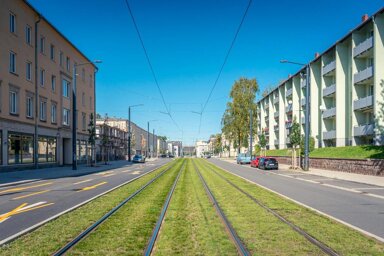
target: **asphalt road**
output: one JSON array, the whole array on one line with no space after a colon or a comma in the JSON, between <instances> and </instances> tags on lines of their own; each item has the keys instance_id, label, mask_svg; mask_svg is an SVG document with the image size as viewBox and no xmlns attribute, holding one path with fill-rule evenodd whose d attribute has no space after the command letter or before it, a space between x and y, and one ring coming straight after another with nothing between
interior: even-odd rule
<instances>
[{"instance_id":1,"label":"asphalt road","mask_svg":"<svg viewBox=\"0 0 384 256\"><path fill-rule=\"evenodd\" d=\"M248 166L243 166L216 159L211 159L210 162L232 173L265 187L304 205L314 209L352 226L377 238L384 242L384 188L355 182L344 181L296 172L276 170L270 171L259 170Z\"/></svg>"},{"instance_id":2,"label":"asphalt road","mask_svg":"<svg viewBox=\"0 0 384 256\"><path fill-rule=\"evenodd\" d=\"M25 184L4 187L0 188L0 244L2 244L39 224L87 201L118 186L153 170L163 165L169 161L168 159L161 159L143 164L136 164L120 168L74 177L66 177L50 179L45 179Z\"/></svg>"}]
</instances>

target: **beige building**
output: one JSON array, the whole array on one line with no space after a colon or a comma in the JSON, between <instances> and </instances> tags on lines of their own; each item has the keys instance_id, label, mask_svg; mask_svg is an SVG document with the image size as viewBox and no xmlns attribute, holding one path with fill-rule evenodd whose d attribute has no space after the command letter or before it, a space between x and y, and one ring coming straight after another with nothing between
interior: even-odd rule
<instances>
[{"instance_id":1,"label":"beige building","mask_svg":"<svg viewBox=\"0 0 384 256\"><path fill-rule=\"evenodd\" d=\"M315 54L315 58L309 63L310 70L309 79L309 115L310 135L314 137L316 147L359 145L384 145L384 8L371 17L364 15L360 24L341 39L321 54ZM259 121L256 133L260 136L263 132L268 140L268 149L281 149L290 147L289 136L294 118L301 125L303 135L305 130L306 102L306 70L304 66L298 72L281 83L267 95L257 102L258 106L257 115Z\"/></svg>"},{"instance_id":2,"label":"beige building","mask_svg":"<svg viewBox=\"0 0 384 256\"><path fill-rule=\"evenodd\" d=\"M26 166L35 164L44 165L63 165L72 163L72 117L74 112L72 108L73 73L74 65L78 65L77 70L77 86L76 90L77 100L77 151L79 161L90 155L90 147L88 143L88 126L91 113L95 113L95 73L97 69L88 58L35 9L25 0L0 0L0 138L1 142L0 153L0 163L1 169Z\"/></svg>"}]
</instances>

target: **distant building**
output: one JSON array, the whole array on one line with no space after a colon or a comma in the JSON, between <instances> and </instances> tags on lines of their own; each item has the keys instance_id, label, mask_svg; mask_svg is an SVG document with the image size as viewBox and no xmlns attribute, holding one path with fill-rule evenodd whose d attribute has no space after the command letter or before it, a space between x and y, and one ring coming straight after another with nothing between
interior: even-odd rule
<instances>
[{"instance_id":1,"label":"distant building","mask_svg":"<svg viewBox=\"0 0 384 256\"><path fill-rule=\"evenodd\" d=\"M195 147L196 153L196 157L203 157L204 153L209 152L208 142L206 141L199 140L201 141L196 141Z\"/></svg>"},{"instance_id":2,"label":"distant building","mask_svg":"<svg viewBox=\"0 0 384 256\"><path fill-rule=\"evenodd\" d=\"M184 146L183 149L183 155L186 156L194 156L195 154L195 146Z\"/></svg>"},{"instance_id":3,"label":"distant building","mask_svg":"<svg viewBox=\"0 0 384 256\"><path fill-rule=\"evenodd\" d=\"M125 131L117 127L113 127L102 121L97 121L96 126L96 160L99 161L124 160L127 159L128 141L128 132Z\"/></svg>"},{"instance_id":4,"label":"distant building","mask_svg":"<svg viewBox=\"0 0 384 256\"><path fill-rule=\"evenodd\" d=\"M180 141L168 141L168 153L173 155L179 157L182 155L182 142Z\"/></svg>"}]
</instances>

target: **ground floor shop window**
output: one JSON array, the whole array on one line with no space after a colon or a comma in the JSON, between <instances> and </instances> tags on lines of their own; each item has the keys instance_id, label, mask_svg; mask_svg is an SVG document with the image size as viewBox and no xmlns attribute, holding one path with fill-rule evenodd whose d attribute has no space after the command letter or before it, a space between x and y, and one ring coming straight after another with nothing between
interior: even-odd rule
<instances>
[{"instance_id":1,"label":"ground floor shop window","mask_svg":"<svg viewBox=\"0 0 384 256\"><path fill-rule=\"evenodd\" d=\"M33 135L20 134L14 133L9 133L8 138L8 164L20 164L33 163L33 141L34 143Z\"/></svg>"},{"instance_id":2,"label":"ground floor shop window","mask_svg":"<svg viewBox=\"0 0 384 256\"><path fill-rule=\"evenodd\" d=\"M56 162L56 151L57 143L56 139L57 138L40 136L38 139L38 161L39 163L50 162Z\"/></svg>"},{"instance_id":3,"label":"ground floor shop window","mask_svg":"<svg viewBox=\"0 0 384 256\"><path fill-rule=\"evenodd\" d=\"M87 141L85 140L78 140L77 143L77 160L80 162L86 162L87 160Z\"/></svg>"}]
</instances>

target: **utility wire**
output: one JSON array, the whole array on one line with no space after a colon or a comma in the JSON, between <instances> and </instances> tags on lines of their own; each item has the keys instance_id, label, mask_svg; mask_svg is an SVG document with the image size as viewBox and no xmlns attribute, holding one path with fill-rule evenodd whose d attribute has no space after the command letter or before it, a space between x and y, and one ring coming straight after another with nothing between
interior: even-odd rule
<instances>
[{"instance_id":1,"label":"utility wire","mask_svg":"<svg viewBox=\"0 0 384 256\"><path fill-rule=\"evenodd\" d=\"M160 94L162 101L166 110L167 115L168 115L178 129L180 130L180 128L177 123L176 123L167 106L164 96L160 87L158 81L156 74L155 74L153 66L151 62L146 48L143 41L141 34L139 30L135 19L131 8L129 3L128 0L125 0L126 5L127 7L133 23L139 39L144 52L153 77L156 85Z\"/></svg>"},{"instance_id":2,"label":"utility wire","mask_svg":"<svg viewBox=\"0 0 384 256\"><path fill-rule=\"evenodd\" d=\"M211 97L214 90L217 85L219 79L222 73L223 69L226 64L226 63L234 45L239 33L242 26L244 22L246 16L252 3L252 0L249 0L248 4L245 11L243 15L240 23L237 29L234 37L232 41L224 59L224 61L221 67L214 83L211 89L208 97L202 109L201 113L202 115L206 108L206 107L209 102Z\"/></svg>"}]
</instances>

